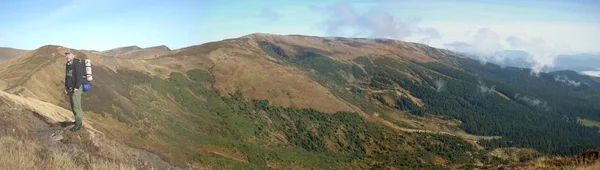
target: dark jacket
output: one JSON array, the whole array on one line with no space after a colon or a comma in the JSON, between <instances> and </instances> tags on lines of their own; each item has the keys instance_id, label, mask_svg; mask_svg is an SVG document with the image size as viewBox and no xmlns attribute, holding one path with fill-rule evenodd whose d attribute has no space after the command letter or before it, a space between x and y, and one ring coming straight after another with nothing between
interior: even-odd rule
<instances>
[{"instance_id":1,"label":"dark jacket","mask_svg":"<svg viewBox=\"0 0 600 170\"><path fill-rule=\"evenodd\" d=\"M69 90L70 91L75 88L79 88L81 85L83 81L84 71L84 63L83 65L80 59L75 58L71 61L68 61L66 64L65 85L65 89Z\"/></svg>"}]
</instances>

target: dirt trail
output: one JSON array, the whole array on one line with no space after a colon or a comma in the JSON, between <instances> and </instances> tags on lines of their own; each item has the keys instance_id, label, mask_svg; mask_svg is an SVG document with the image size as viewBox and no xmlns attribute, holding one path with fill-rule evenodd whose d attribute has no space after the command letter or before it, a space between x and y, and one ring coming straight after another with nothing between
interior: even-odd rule
<instances>
[{"instance_id":1,"label":"dirt trail","mask_svg":"<svg viewBox=\"0 0 600 170\"><path fill-rule=\"evenodd\" d=\"M431 130L417 129L413 129L400 127L390 122L379 117L375 117L374 115L372 120L378 121L377 122L394 129L397 130L405 132L414 133L420 133L437 134L448 135L462 138L462 139L476 147L478 149L484 149L484 147L478 144L479 139L480 140L487 140L499 138L501 137L493 136L478 136L470 134L463 132L451 132L437 131Z\"/></svg>"},{"instance_id":2,"label":"dirt trail","mask_svg":"<svg viewBox=\"0 0 600 170\"><path fill-rule=\"evenodd\" d=\"M443 134L447 135L456 136L455 134L447 132L435 131L419 129L412 129L400 127L382 118L378 117L374 117L374 121L375 120L380 123L392 128L396 130L413 133L422 133L439 134Z\"/></svg>"},{"instance_id":3,"label":"dirt trail","mask_svg":"<svg viewBox=\"0 0 600 170\"><path fill-rule=\"evenodd\" d=\"M243 162L247 163L249 161L241 159L240 159L234 156L232 156L228 154L223 153L216 151L211 152L214 154L216 154L227 158L241 162Z\"/></svg>"},{"instance_id":4,"label":"dirt trail","mask_svg":"<svg viewBox=\"0 0 600 170\"><path fill-rule=\"evenodd\" d=\"M448 129L444 130L442 129L438 130L416 129L407 128L401 127L378 116L370 115L364 112L358 107L354 106L347 102L344 102L349 106L355 110L360 115L367 120L372 122L376 122L384 125L396 130L411 133L421 133L436 134L449 135L459 137L463 139L474 146L479 149L484 149L484 147L478 144L478 140L488 140L502 138L498 136L480 136L469 134L463 131L449 131ZM356 87L368 91L372 93L386 93L391 90L377 90L365 89L360 87ZM401 116L403 121L409 118L406 116ZM422 123L427 121L421 120ZM438 129L437 127L432 129ZM402 114L401 112L397 114Z\"/></svg>"}]
</instances>

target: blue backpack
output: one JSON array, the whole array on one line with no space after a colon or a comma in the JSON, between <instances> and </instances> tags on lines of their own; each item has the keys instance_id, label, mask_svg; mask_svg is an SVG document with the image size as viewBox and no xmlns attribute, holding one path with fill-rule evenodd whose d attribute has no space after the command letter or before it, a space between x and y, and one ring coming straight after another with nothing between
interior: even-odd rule
<instances>
[{"instance_id":1,"label":"blue backpack","mask_svg":"<svg viewBox=\"0 0 600 170\"><path fill-rule=\"evenodd\" d=\"M83 91L86 92L87 92L91 90L92 86L90 82L84 82L82 85Z\"/></svg>"}]
</instances>

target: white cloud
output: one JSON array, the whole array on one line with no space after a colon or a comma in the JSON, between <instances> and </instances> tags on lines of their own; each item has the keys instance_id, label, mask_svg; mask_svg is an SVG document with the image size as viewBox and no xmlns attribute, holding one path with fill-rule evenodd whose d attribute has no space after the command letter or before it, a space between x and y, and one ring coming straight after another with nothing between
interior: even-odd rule
<instances>
[{"instance_id":1,"label":"white cloud","mask_svg":"<svg viewBox=\"0 0 600 170\"><path fill-rule=\"evenodd\" d=\"M445 81L441 80L435 80L434 83L435 89L436 87L436 92L440 92L444 89L445 85Z\"/></svg>"},{"instance_id":2,"label":"white cloud","mask_svg":"<svg viewBox=\"0 0 600 170\"><path fill-rule=\"evenodd\" d=\"M546 102L539 99L526 96L521 95L519 94L515 94L514 98L518 100L526 103L530 105L536 106L540 106L545 107L547 105Z\"/></svg>"},{"instance_id":3,"label":"white cloud","mask_svg":"<svg viewBox=\"0 0 600 170\"><path fill-rule=\"evenodd\" d=\"M519 21L509 22L462 22L440 21L426 21L421 22L422 27L430 27L434 28L443 35L442 40L443 44L454 42L467 41L471 40L478 29L485 28L492 30L503 39L510 36L525 37L538 37L544 39L547 44L552 44L554 52L563 53L595 53L600 52L600 23L563 22L545 22L541 21L533 22L523 22ZM499 43L508 47L509 44L505 42ZM435 47L445 47L442 44Z\"/></svg>"},{"instance_id":4,"label":"white cloud","mask_svg":"<svg viewBox=\"0 0 600 170\"><path fill-rule=\"evenodd\" d=\"M527 63L531 63L532 72L537 74L545 67L553 67L557 55L556 46L546 41L540 37L534 37L510 35L504 36L488 28L479 28L469 40L465 41L457 41L444 44L445 47L456 51L473 54L478 56L480 60L484 63L488 61L504 61L509 57L514 57L512 56L507 56L502 54L502 51L507 50L522 50L528 52Z\"/></svg>"},{"instance_id":5,"label":"white cloud","mask_svg":"<svg viewBox=\"0 0 600 170\"><path fill-rule=\"evenodd\" d=\"M475 54L485 58L493 56L497 51L504 49L503 45L501 43L501 38L498 34L491 30L487 28L478 29L472 39L468 41L459 41L445 44L450 48L460 52L465 52Z\"/></svg>"},{"instance_id":6,"label":"white cloud","mask_svg":"<svg viewBox=\"0 0 600 170\"><path fill-rule=\"evenodd\" d=\"M481 93L486 93L495 92L495 86L493 85L489 87L486 86L485 83L484 83L480 80L478 80L478 88Z\"/></svg>"},{"instance_id":7,"label":"white cloud","mask_svg":"<svg viewBox=\"0 0 600 170\"><path fill-rule=\"evenodd\" d=\"M554 47L548 43L544 39L537 37L526 39L521 38L514 36L510 36L506 39L512 49L523 50L529 52L528 60L533 63L532 70L536 73L540 72L542 68L547 67L553 67L557 54Z\"/></svg>"},{"instance_id":8,"label":"white cloud","mask_svg":"<svg viewBox=\"0 0 600 170\"><path fill-rule=\"evenodd\" d=\"M363 14L359 14L349 3L340 3L329 6L325 8L313 6L308 7L313 11L327 14L326 19L321 24L322 28L324 28L326 34L332 36L367 36L373 38L386 38L402 40L417 35L422 37L421 41L425 42L440 38L441 37L438 31L433 28L420 26L421 19L417 17L409 17L402 19L395 16L387 12L379 10L372 10Z\"/></svg>"},{"instance_id":9,"label":"white cloud","mask_svg":"<svg viewBox=\"0 0 600 170\"><path fill-rule=\"evenodd\" d=\"M556 76L555 79L555 81L561 82L567 84L567 85L577 87L581 85L581 82L578 82L574 80L570 80L567 76Z\"/></svg>"},{"instance_id":10,"label":"white cloud","mask_svg":"<svg viewBox=\"0 0 600 170\"><path fill-rule=\"evenodd\" d=\"M595 77L600 77L600 71L583 71L582 74Z\"/></svg>"}]
</instances>

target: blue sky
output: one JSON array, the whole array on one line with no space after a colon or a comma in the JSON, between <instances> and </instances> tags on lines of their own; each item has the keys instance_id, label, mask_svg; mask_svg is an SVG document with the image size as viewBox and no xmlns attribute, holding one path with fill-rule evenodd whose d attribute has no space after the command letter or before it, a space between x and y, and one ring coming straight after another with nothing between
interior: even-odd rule
<instances>
[{"instance_id":1,"label":"blue sky","mask_svg":"<svg viewBox=\"0 0 600 170\"><path fill-rule=\"evenodd\" d=\"M28 49L34 49L47 44L55 44L80 49L104 50L123 46L136 45L143 47L166 45L174 49L230 38L234 38L253 33L298 34L321 36L335 36L381 38L388 38L427 44L431 46L486 55L491 52L504 49L519 49L536 52L542 57L556 53L600 52L600 1L567 0L563 1L549 0L502 1L491 0L468 1L374 0L373 1L359 0L342 1L320 0L292 1L257 0L234 1L226 0L202 1L204 0L188 1L175 0L171 1L113 0L58 0L50 2L39 0L3 0L0 5L0 46Z\"/></svg>"},{"instance_id":2,"label":"blue sky","mask_svg":"<svg viewBox=\"0 0 600 170\"><path fill-rule=\"evenodd\" d=\"M112 0L55 0L51 1L37 0L1 0L0 6L0 46L28 49L34 49L47 44L55 44L80 49L87 49L104 50L121 46L136 45L143 47L162 45L166 45L178 48L202 43L200 31L202 13L204 5L202 1L174 1Z\"/></svg>"}]
</instances>

